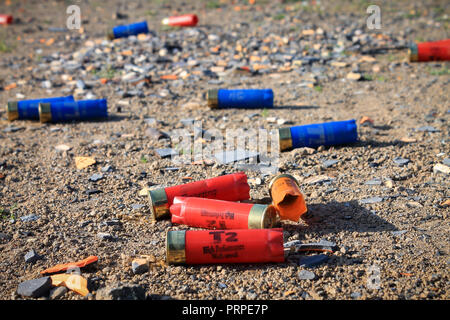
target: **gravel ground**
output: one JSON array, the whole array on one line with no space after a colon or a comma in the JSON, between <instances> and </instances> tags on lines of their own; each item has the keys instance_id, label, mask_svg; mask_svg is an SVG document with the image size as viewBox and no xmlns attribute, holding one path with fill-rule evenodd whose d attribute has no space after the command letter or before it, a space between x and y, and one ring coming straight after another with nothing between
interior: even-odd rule
<instances>
[{"instance_id":1,"label":"gravel ground","mask_svg":"<svg viewBox=\"0 0 450 320\"><path fill-rule=\"evenodd\" d=\"M0 12L10 12L21 21L0 29L0 105L10 100L74 94L76 99L108 98L109 121L41 125L32 121L8 122L2 106L0 125L0 299L23 299L16 292L20 282L40 277L41 269L95 255L99 257L98 264L82 273L89 281L90 299L140 298L165 299L449 299L449 176L444 169L449 167L449 67L448 63L408 63L406 50L393 50L370 56L362 52L370 48L404 45L408 42L447 39L450 9L448 1L378 1L382 15L382 29L370 30L366 27L367 1L256 1L252 5L245 1L132 1L78 1L82 14L82 31L56 30L65 27L66 8L72 1L1 1ZM168 186L240 171L235 166L209 163L178 166L156 154L156 149L177 146L162 134L186 127L182 119L198 119L204 129L264 128L270 130L285 126L363 118L373 119L374 124L359 125L359 143L340 147L320 147L316 150L299 149L281 153L279 170L298 176L309 210L300 223L282 222L285 241L317 242L323 239L336 243L339 250L318 266L304 266L305 256L290 257L285 263L257 265L168 266L164 263L166 230L188 228L165 221L151 222L147 197L138 195L141 189L156 186ZM205 101L206 88L273 88L276 108L265 110L209 110ZM149 35L109 41L104 38L109 26L147 20L152 31ZM172 29L160 27L161 18L181 13L197 13L201 22L196 28ZM252 200L267 201L270 175L248 170ZM130 261L144 255L151 261L149 271L134 275ZM94 157L97 163L79 171L74 165L76 156ZM51 296L61 299L84 299L79 294L61 290ZM33 248L42 259L27 264L24 257ZM379 270L378 287L367 285L376 274ZM177 80L167 80L162 76L176 74ZM327 160L338 160L330 166L322 164ZM90 179L94 173L101 174L100 180ZM347 77L355 72L358 82ZM252 72L241 71L239 67L249 67ZM436 164L448 165L438 170ZM321 175L327 178L314 183Z\"/></svg>"}]
</instances>

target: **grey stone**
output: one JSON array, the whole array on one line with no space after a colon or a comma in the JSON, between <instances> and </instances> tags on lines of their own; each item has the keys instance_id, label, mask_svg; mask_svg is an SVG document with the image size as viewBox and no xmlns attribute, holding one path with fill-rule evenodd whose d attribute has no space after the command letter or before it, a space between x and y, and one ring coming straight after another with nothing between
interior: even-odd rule
<instances>
[{"instance_id":1,"label":"grey stone","mask_svg":"<svg viewBox=\"0 0 450 320\"><path fill-rule=\"evenodd\" d=\"M39 219L39 216L33 214L29 215L20 217L20 220L23 222L30 222L35 221Z\"/></svg>"},{"instance_id":2,"label":"grey stone","mask_svg":"<svg viewBox=\"0 0 450 320\"><path fill-rule=\"evenodd\" d=\"M102 175L104 174L96 173L92 175L89 179L90 181L95 182L99 181L99 180L103 179L104 176Z\"/></svg>"},{"instance_id":3,"label":"grey stone","mask_svg":"<svg viewBox=\"0 0 450 320\"><path fill-rule=\"evenodd\" d=\"M99 232L101 233L97 233L97 237L103 240L111 241L115 241L117 238L114 236L108 233L107 233Z\"/></svg>"},{"instance_id":4,"label":"grey stone","mask_svg":"<svg viewBox=\"0 0 450 320\"><path fill-rule=\"evenodd\" d=\"M110 219L112 220L105 221L101 223L101 225L110 226L116 226L121 224L120 220L118 219Z\"/></svg>"},{"instance_id":5,"label":"grey stone","mask_svg":"<svg viewBox=\"0 0 450 320\"><path fill-rule=\"evenodd\" d=\"M7 126L9 127L6 127L5 129L1 130L6 133L14 132L24 129L23 127Z\"/></svg>"},{"instance_id":6,"label":"grey stone","mask_svg":"<svg viewBox=\"0 0 450 320\"><path fill-rule=\"evenodd\" d=\"M103 172L107 172L112 171L112 167L109 165L107 165L101 168L102 173Z\"/></svg>"},{"instance_id":7,"label":"grey stone","mask_svg":"<svg viewBox=\"0 0 450 320\"><path fill-rule=\"evenodd\" d=\"M84 192L88 195L91 195L99 193L103 192L102 191L97 189L89 189Z\"/></svg>"},{"instance_id":8,"label":"grey stone","mask_svg":"<svg viewBox=\"0 0 450 320\"><path fill-rule=\"evenodd\" d=\"M138 210L146 206L142 204L132 204L131 206L133 210Z\"/></svg>"},{"instance_id":9,"label":"grey stone","mask_svg":"<svg viewBox=\"0 0 450 320\"><path fill-rule=\"evenodd\" d=\"M301 280L311 280L315 279L316 275L312 272L307 270L301 270L298 274L298 278Z\"/></svg>"},{"instance_id":10,"label":"grey stone","mask_svg":"<svg viewBox=\"0 0 450 320\"><path fill-rule=\"evenodd\" d=\"M7 240L7 241L11 239L11 236L7 234L0 232L0 240Z\"/></svg>"},{"instance_id":11,"label":"grey stone","mask_svg":"<svg viewBox=\"0 0 450 320\"><path fill-rule=\"evenodd\" d=\"M334 242L323 239L322 238L319 242L319 246L320 245L328 247L336 247L336 243Z\"/></svg>"},{"instance_id":12,"label":"grey stone","mask_svg":"<svg viewBox=\"0 0 450 320\"><path fill-rule=\"evenodd\" d=\"M68 289L67 288L63 286L59 286L51 290L50 293L49 297L51 300L55 300L63 297L68 291Z\"/></svg>"},{"instance_id":13,"label":"grey stone","mask_svg":"<svg viewBox=\"0 0 450 320\"><path fill-rule=\"evenodd\" d=\"M132 262L132 270L134 274L140 274L144 273L149 270L149 267L147 262L143 263L140 263L140 261L135 260L133 261Z\"/></svg>"},{"instance_id":14,"label":"grey stone","mask_svg":"<svg viewBox=\"0 0 450 320\"><path fill-rule=\"evenodd\" d=\"M155 125L157 122L155 118L144 118L144 122L148 125Z\"/></svg>"},{"instance_id":15,"label":"grey stone","mask_svg":"<svg viewBox=\"0 0 450 320\"><path fill-rule=\"evenodd\" d=\"M52 83L48 80L46 80L41 83L41 87L45 89L50 89L52 87Z\"/></svg>"},{"instance_id":16,"label":"grey stone","mask_svg":"<svg viewBox=\"0 0 450 320\"><path fill-rule=\"evenodd\" d=\"M393 159L394 163L399 166L403 166L409 163L411 161L408 159L403 158L399 157L397 157Z\"/></svg>"},{"instance_id":17,"label":"grey stone","mask_svg":"<svg viewBox=\"0 0 450 320\"><path fill-rule=\"evenodd\" d=\"M450 158L446 158L443 160L443 164L449 166L450 166Z\"/></svg>"},{"instance_id":18,"label":"grey stone","mask_svg":"<svg viewBox=\"0 0 450 320\"><path fill-rule=\"evenodd\" d=\"M365 182L365 185L380 185L382 184L382 180L378 178L376 178Z\"/></svg>"},{"instance_id":19,"label":"grey stone","mask_svg":"<svg viewBox=\"0 0 450 320\"><path fill-rule=\"evenodd\" d=\"M48 293L52 286L52 282L50 277L41 277L41 278L25 281L19 284L17 291L17 294L22 296L31 297L37 298L45 295Z\"/></svg>"},{"instance_id":20,"label":"grey stone","mask_svg":"<svg viewBox=\"0 0 450 320\"><path fill-rule=\"evenodd\" d=\"M359 200L359 203L362 204L372 204L382 202L384 199L381 197L370 197L372 198L368 198Z\"/></svg>"},{"instance_id":21,"label":"grey stone","mask_svg":"<svg viewBox=\"0 0 450 320\"><path fill-rule=\"evenodd\" d=\"M81 80L77 80L76 83L77 88L82 90L86 89L86 87L85 83Z\"/></svg>"},{"instance_id":22,"label":"grey stone","mask_svg":"<svg viewBox=\"0 0 450 320\"><path fill-rule=\"evenodd\" d=\"M156 149L156 151L161 158L165 158L178 155L178 154L174 149L170 148L165 148L163 149Z\"/></svg>"},{"instance_id":23,"label":"grey stone","mask_svg":"<svg viewBox=\"0 0 450 320\"><path fill-rule=\"evenodd\" d=\"M42 257L36 253L34 249L32 249L24 256L25 262L29 263L33 263L37 261L38 260L42 259Z\"/></svg>"},{"instance_id":24,"label":"grey stone","mask_svg":"<svg viewBox=\"0 0 450 320\"><path fill-rule=\"evenodd\" d=\"M134 284L126 284L122 285L118 284L117 285L103 288L99 289L96 294L96 299L99 300L144 300L146 296L145 289L141 286Z\"/></svg>"},{"instance_id":25,"label":"grey stone","mask_svg":"<svg viewBox=\"0 0 450 320\"><path fill-rule=\"evenodd\" d=\"M218 287L221 289L223 289L227 288L227 285L223 283L218 283Z\"/></svg>"},{"instance_id":26,"label":"grey stone","mask_svg":"<svg viewBox=\"0 0 450 320\"><path fill-rule=\"evenodd\" d=\"M418 128L417 127L417 131L424 132L437 132L441 131L431 126L423 126Z\"/></svg>"},{"instance_id":27,"label":"grey stone","mask_svg":"<svg viewBox=\"0 0 450 320\"><path fill-rule=\"evenodd\" d=\"M395 236L398 236L402 235L408 231L406 230L401 230L397 231L392 231L391 234Z\"/></svg>"},{"instance_id":28,"label":"grey stone","mask_svg":"<svg viewBox=\"0 0 450 320\"><path fill-rule=\"evenodd\" d=\"M339 162L339 160L326 160L324 161L323 161L322 165L325 169L326 168L330 167Z\"/></svg>"},{"instance_id":29,"label":"grey stone","mask_svg":"<svg viewBox=\"0 0 450 320\"><path fill-rule=\"evenodd\" d=\"M352 292L350 296L352 297L350 298L356 299L360 298L362 296L360 292Z\"/></svg>"},{"instance_id":30,"label":"grey stone","mask_svg":"<svg viewBox=\"0 0 450 320\"><path fill-rule=\"evenodd\" d=\"M185 126L189 126L194 124L195 119L191 118L186 118L188 119L181 119L180 122Z\"/></svg>"}]
</instances>

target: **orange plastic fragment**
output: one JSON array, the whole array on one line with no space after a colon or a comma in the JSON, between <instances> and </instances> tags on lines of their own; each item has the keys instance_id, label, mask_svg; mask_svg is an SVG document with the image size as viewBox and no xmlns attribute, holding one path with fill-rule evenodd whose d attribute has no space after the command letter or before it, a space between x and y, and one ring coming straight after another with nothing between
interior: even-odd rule
<instances>
[{"instance_id":1,"label":"orange plastic fragment","mask_svg":"<svg viewBox=\"0 0 450 320\"><path fill-rule=\"evenodd\" d=\"M51 276L50 277L52 282L52 286L64 286L73 291L83 296L85 296L90 292L87 288L87 280L83 277L81 275L73 274L59 274Z\"/></svg>"},{"instance_id":2,"label":"orange plastic fragment","mask_svg":"<svg viewBox=\"0 0 450 320\"><path fill-rule=\"evenodd\" d=\"M59 264L55 266L42 271L40 273L44 275L45 274L59 273L58 272L66 271L70 268L76 267L81 268L98 261L98 257L96 256L90 256L87 258L76 262L72 262L64 264Z\"/></svg>"},{"instance_id":3,"label":"orange plastic fragment","mask_svg":"<svg viewBox=\"0 0 450 320\"><path fill-rule=\"evenodd\" d=\"M413 276L413 274L411 273L407 273L401 272L400 275L411 277L409 276Z\"/></svg>"},{"instance_id":4,"label":"orange plastic fragment","mask_svg":"<svg viewBox=\"0 0 450 320\"><path fill-rule=\"evenodd\" d=\"M4 90L7 91L13 89L17 87L17 84L15 83L11 83L13 84L10 84L4 87Z\"/></svg>"},{"instance_id":5,"label":"orange plastic fragment","mask_svg":"<svg viewBox=\"0 0 450 320\"><path fill-rule=\"evenodd\" d=\"M101 78L100 81L102 84L106 84L108 81L108 79L106 78Z\"/></svg>"},{"instance_id":6,"label":"orange plastic fragment","mask_svg":"<svg viewBox=\"0 0 450 320\"><path fill-rule=\"evenodd\" d=\"M122 51L121 54L122 55L126 56L130 56L134 53L130 50L124 50L126 51Z\"/></svg>"},{"instance_id":7,"label":"orange plastic fragment","mask_svg":"<svg viewBox=\"0 0 450 320\"><path fill-rule=\"evenodd\" d=\"M170 74L168 75L162 75L161 78L163 80L176 80L178 79L177 75Z\"/></svg>"},{"instance_id":8,"label":"orange plastic fragment","mask_svg":"<svg viewBox=\"0 0 450 320\"><path fill-rule=\"evenodd\" d=\"M367 122L371 123L369 124L374 124L374 120L373 120L370 118L366 116L363 116L360 121L360 123L361 125Z\"/></svg>"}]
</instances>

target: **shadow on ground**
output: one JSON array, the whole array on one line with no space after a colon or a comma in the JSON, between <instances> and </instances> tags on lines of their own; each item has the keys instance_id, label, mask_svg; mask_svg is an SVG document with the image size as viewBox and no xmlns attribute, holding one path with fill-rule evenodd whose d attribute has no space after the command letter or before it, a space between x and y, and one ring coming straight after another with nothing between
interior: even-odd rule
<instances>
[{"instance_id":1,"label":"shadow on ground","mask_svg":"<svg viewBox=\"0 0 450 320\"><path fill-rule=\"evenodd\" d=\"M342 202L333 201L328 203L318 204L312 204L308 205L308 212L302 218L305 224L284 224L283 228L288 231L297 231L303 234L310 232L318 233L323 236L329 234L335 234L342 231L355 232L373 232L394 231L398 230L394 225L373 213L369 210L359 204L355 199L354 201Z\"/></svg>"}]
</instances>

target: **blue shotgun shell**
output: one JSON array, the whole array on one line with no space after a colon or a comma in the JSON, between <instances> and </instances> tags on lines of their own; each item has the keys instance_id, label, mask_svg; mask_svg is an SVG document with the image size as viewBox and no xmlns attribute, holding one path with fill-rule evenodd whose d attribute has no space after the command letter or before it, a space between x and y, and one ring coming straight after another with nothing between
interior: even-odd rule
<instances>
[{"instance_id":1,"label":"blue shotgun shell","mask_svg":"<svg viewBox=\"0 0 450 320\"><path fill-rule=\"evenodd\" d=\"M272 108L273 106L274 95L272 89L212 89L208 91L207 98L209 108Z\"/></svg>"},{"instance_id":2,"label":"blue shotgun shell","mask_svg":"<svg viewBox=\"0 0 450 320\"><path fill-rule=\"evenodd\" d=\"M94 120L108 117L107 116L107 99L99 99L95 100L83 100L71 102L64 102L42 103L39 104L39 110L40 120L42 123L47 122L66 122L76 120Z\"/></svg>"},{"instance_id":3,"label":"blue shotgun shell","mask_svg":"<svg viewBox=\"0 0 450 320\"><path fill-rule=\"evenodd\" d=\"M39 102L53 102L74 101L74 96L66 96L64 97L59 97L36 99L31 100L13 101L8 101L6 109L7 116L9 121L20 119L33 120L39 120Z\"/></svg>"},{"instance_id":4,"label":"blue shotgun shell","mask_svg":"<svg viewBox=\"0 0 450 320\"><path fill-rule=\"evenodd\" d=\"M148 26L146 21L141 21L143 22L131 23L133 24L123 25L117 26L112 29L112 32L109 32L107 36L111 40L119 38L126 37L133 35L137 35L143 33L148 33L149 31Z\"/></svg>"},{"instance_id":5,"label":"blue shotgun shell","mask_svg":"<svg viewBox=\"0 0 450 320\"><path fill-rule=\"evenodd\" d=\"M280 151L283 151L303 147L309 147L314 148L322 145L326 146L333 145L341 145L356 142L358 138L356 120L351 120L330 122L318 124L314 124L291 127L283 128L279 128Z\"/></svg>"}]
</instances>

